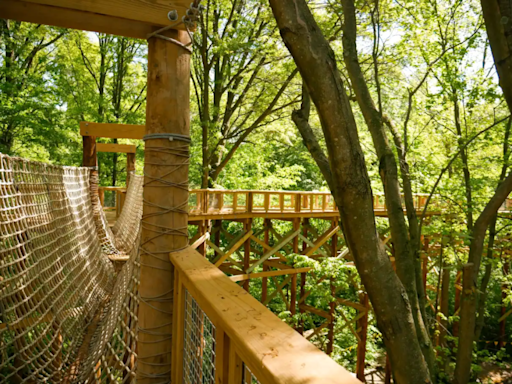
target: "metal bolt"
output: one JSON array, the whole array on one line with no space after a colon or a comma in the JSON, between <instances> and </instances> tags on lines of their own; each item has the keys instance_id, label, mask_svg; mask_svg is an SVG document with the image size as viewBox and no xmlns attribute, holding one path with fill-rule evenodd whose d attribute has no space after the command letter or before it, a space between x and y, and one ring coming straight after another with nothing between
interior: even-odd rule
<instances>
[{"instance_id":1,"label":"metal bolt","mask_svg":"<svg viewBox=\"0 0 512 384\"><path fill-rule=\"evenodd\" d=\"M178 14L177 10L170 10L167 16L169 20L173 22L178 20Z\"/></svg>"}]
</instances>

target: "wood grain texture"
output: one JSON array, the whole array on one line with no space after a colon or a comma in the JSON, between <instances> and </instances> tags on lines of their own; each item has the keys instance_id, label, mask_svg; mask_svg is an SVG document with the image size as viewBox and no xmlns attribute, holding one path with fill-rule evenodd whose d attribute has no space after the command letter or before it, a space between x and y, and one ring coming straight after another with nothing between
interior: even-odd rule
<instances>
[{"instance_id":1,"label":"wood grain texture","mask_svg":"<svg viewBox=\"0 0 512 384\"><path fill-rule=\"evenodd\" d=\"M96 147L97 152L102 152L123 153L130 153L132 154L136 152L136 146L134 145L120 144L102 143L98 143L97 142Z\"/></svg>"},{"instance_id":2,"label":"wood grain texture","mask_svg":"<svg viewBox=\"0 0 512 384\"><path fill-rule=\"evenodd\" d=\"M170 258L180 275L180 281L195 299L216 327L221 328L228 335L236 350L237 354L256 376L261 383L272 384L285 384L342 383L346 384L359 383L357 379L282 321L248 293L234 283L221 271L199 255L196 251L188 248L182 251L171 254Z\"/></svg>"},{"instance_id":3,"label":"wood grain texture","mask_svg":"<svg viewBox=\"0 0 512 384\"><path fill-rule=\"evenodd\" d=\"M90 136L106 138L116 138L137 139L142 140L146 132L146 126L142 125L114 124L108 123L80 122L80 134L83 136Z\"/></svg>"}]
</instances>

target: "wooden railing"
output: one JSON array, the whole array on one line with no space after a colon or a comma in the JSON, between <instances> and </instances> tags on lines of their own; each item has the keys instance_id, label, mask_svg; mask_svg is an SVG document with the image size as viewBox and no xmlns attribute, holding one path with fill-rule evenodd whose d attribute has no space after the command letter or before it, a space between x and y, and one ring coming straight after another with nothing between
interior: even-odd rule
<instances>
[{"instance_id":1,"label":"wooden railing","mask_svg":"<svg viewBox=\"0 0 512 384\"><path fill-rule=\"evenodd\" d=\"M308 212L317 213L337 213L338 209L330 192L282 191L217 190L213 189L190 190L189 205L189 215L194 215L252 213L304 213ZM385 211L386 207L383 194L375 194L373 202L375 211ZM414 194L414 204L417 210L423 209L429 194Z\"/></svg>"},{"instance_id":2,"label":"wooden railing","mask_svg":"<svg viewBox=\"0 0 512 384\"><path fill-rule=\"evenodd\" d=\"M322 383L360 383L356 378L273 314L269 310L193 249L189 248L169 256L175 268L173 324L173 368L171 376L174 383L225 383L232 384L255 383L267 384L288 383Z\"/></svg>"},{"instance_id":3,"label":"wooden railing","mask_svg":"<svg viewBox=\"0 0 512 384\"><path fill-rule=\"evenodd\" d=\"M99 186L98 191L100 202L103 207L107 209L112 209L116 211L116 217L119 216L123 207L126 194L126 187L103 186ZM113 191L115 194L115 207L105 207L105 191Z\"/></svg>"}]
</instances>

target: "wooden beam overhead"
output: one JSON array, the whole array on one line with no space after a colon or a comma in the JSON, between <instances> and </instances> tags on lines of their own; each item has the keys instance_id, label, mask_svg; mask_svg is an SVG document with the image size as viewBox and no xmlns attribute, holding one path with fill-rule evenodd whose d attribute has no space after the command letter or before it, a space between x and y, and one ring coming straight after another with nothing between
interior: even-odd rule
<instances>
[{"instance_id":1,"label":"wooden beam overhead","mask_svg":"<svg viewBox=\"0 0 512 384\"><path fill-rule=\"evenodd\" d=\"M146 39L147 35L157 29L172 24L167 16L170 10L177 10L179 21L184 16L191 0L160 0L154 1L136 0L0 0L0 18L4 18L68 28L98 32L137 38ZM184 29L184 24L178 24L175 29Z\"/></svg>"},{"instance_id":2,"label":"wooden beam overhead","mask_svg":"<svg viewBox=\"0 0 512 384\"><path fill-rule=\"evenodd\" d=\"M80 134L83 136L87 136L107 138L116 138L137 139L142 140L145 134L146 129L145 125L134 125L120 124L104 123L82 122L80 124Z\"/></svg>"},{"instance_id":3,"label":"wooden beam overhead","mask_svg":"<svg viewBox=\"0 0 512 384\"><path fill-rule=\"evenodd\" d=\"M123 153L136 153L136 146L134 145L121 144L103 143L98 143L97 142L96 147L97 152L102 152Z\"/></svg>"}]
</instances>

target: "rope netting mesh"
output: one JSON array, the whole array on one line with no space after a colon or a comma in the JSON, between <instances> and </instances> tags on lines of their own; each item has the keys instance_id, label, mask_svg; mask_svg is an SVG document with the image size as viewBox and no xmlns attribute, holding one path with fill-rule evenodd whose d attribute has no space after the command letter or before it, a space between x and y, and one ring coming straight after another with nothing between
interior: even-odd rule
<instances>
[{"instance_id":1,"label":"rope netting mesh","mask_svg":"<svg viewBox=\"0 0 512 384\"><path fill-rule=\"evenodd\" d=\"M143 184L144 178L141 176L131 175L123 208L119 217L113 227L112 230L115 240L115 245L118 250L126 254L130 254L135 244L133 240L134 238L134 234L139 232L141 223L143 207L143 201L142 197L143 191Z\"/></svg>"},{"instance_id":2,"label":"rope netting mesh","mask_svg":"<svg viewBox=\"0 0 512 384\"><path fill-rule=\"evenodd\" d=\"M103 235L111 230L99 231L93 210L89 169L56 166L0 155L0 382L25 383L50 382L127 382L134 378L136 341L139 271L137 244L139 225L134 217L140 217L142 209L141 178L135 178L127 196L133 203L119 227L123 236L122 240L112 236L110 240L127 247L122 251L112 248L118 254L126 254L127 248L132 250L128 260L116 276Z\"/></svg>"}]
</instances>

